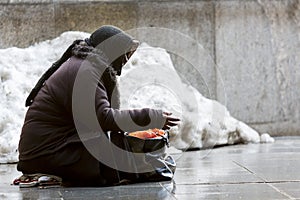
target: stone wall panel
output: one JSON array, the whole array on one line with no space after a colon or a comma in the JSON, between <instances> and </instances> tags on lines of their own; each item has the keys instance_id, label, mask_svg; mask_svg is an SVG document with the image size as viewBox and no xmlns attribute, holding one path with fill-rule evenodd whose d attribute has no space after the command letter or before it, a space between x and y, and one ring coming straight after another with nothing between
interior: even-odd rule
<instances>
[{"instance_id":1,"label":"stone wall panel","mask_svg":"<svg viewBox=\"0 0 300 200\"><path fill-rule=\"evenodd\" d=\"M6 48L10 46L26 47L30 44L48 39L54 37L55 33L54 8L53 4L0 4L0 48Z\"/></svg>"},{"instance_id":2,"label":"stone wall panel","mask_svg":"<svg viewBox=\"0 0 300 200\"><path fill-rule=\"evenodd\" d=\"M188 43L182 44L179 38L170 36L162 41L157 41L163 38L158 34L137 34L138 38L151 44L173 45L170 54L176 68L185 82L194 86L205 96L217 100L226 105L231 114L238 119L244 121L261 132L269 132L273 135L300 135L300 129L300 0L229 0L215 1L199 0L195 1L179 0L174 1L164 0L139 1L133 0L33 0L0 0L0 48L15 47L26 47L40 41L55 38L65 31L80 31L91 32L104 24L112 24L132 32L135 28L148 27L157 27L181 33L184 40L189 38ZM189 56L181 57L181 52L185 52Z\"/></svg>"}]
</instances>

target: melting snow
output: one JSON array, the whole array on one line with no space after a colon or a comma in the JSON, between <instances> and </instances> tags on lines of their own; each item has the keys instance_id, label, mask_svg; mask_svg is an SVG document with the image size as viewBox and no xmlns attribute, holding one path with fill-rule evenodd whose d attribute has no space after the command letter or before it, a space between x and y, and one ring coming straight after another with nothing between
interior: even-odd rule
<instances>
[{"instance_id":1,"label":"melting snow","mask_svg":"<svg viewBox=\"0 0 300 200\"><path fill-rule=\"evenodd\" d=\"M125 67L122 75L120 78L121 108L140 108L145 107L158 108L171 112L182 119L179 127L171 129L171 144L178 149L197 148L211 148L217 145L254 142L274 142L274 139L266 133L260 136L257 132L242 122L232 117L226 108L216 101L205 98L194 88L182 82L175 70L169 55L164 49L151 47L143 43ZM25 100L30 91L44 71L50 67L52 63L58 59L66 49L75 39L85 38L90 35L82 32L65 32L60 36L52 40L45 41L23 49L13 47L5 49L0 49L0 135L0 163L14 162L18 161L18 155L17 148L22 125L26 111L25 104Z\"/></svg>"}]
</instances>

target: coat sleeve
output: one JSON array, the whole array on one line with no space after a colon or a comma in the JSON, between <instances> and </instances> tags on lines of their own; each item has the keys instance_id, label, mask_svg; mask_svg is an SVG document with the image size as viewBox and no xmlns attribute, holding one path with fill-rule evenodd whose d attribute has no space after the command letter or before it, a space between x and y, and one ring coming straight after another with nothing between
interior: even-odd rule
<instances>
[{"instance_id":1,"label":"coat sleeve","mask_svg":"<svg viewBox=\"0 0 300 200\"><path fill-rule=\"evenodd\" d=\"M163 118L162 111L153 109L146 108L142 109L122 110L115 109L111 108L106 92L105 87L100 83L96 89L95 102L96 114L100 125L103 131L118 131L129 132L148 129L153 128L162 128L166 120Z\"/></svg>"}]
</instances>

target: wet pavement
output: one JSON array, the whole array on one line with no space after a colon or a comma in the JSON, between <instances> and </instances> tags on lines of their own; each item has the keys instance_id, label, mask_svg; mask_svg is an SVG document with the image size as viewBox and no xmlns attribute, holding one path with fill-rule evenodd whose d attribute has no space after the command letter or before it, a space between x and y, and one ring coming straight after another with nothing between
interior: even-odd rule
<instances>
[{"instance_id":1,"label":"wet pavement","mask_svg":"<svg viewBox=\"0 0 300 200\"><path fill-rule=\"evenodd\" d=\"M265 200L300 199L300 137L285 137L281 138L276 138L276 142L271 144L255 144L228 146L209 150L191 151L178 154L173 154L177 161L177 168L174 181L167 182L136 184L125 186L121 186L101 188L56 188L40 189L36 188L26 189L21 189L17 186L10 185L11 181L21 174L15 170L16 165L0 165L0 199L123 199L141 199L145 200L150 199L204 199L208 200L213 199L247 199L252 200L256 199Z\"/></svg>"}]
</instances>

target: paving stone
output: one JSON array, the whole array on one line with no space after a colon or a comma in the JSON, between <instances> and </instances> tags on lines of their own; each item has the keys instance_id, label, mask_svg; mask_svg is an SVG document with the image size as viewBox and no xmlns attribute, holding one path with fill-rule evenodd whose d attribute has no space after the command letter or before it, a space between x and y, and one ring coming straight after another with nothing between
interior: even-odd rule
<instances>
[{"instance_id":1,"label":"paving stone","mask_svg":"<svg viewBox=\"0 0 300 200\"><path fill-rule=\"evenodd\" d=\"M271 184L275 187L281 191L288 194L289 195L293 198L296 199L300 199L300 183L298 182L287 182L283 183L277 183Z\"/></svg>"},{"instance_id":2,"label":"paving stone","mask_svg":"<svg viewBox=\"0 0 300 200\"><path fill-rule=\"evenodd\" d=\"M265 184L246 183L248 184L243 184L213 185L190 185L178 186L174 196L178 199L200 199L213 200L217 199L224 200L240 199L247 200L259 199L270 200L288 199L288 197L276 191L271 187Z\"/></svg>"},{"instance_id":3,"label":"paving stone","mask_svg":"<svg viewBox=\"0 0 300 200\"><path fill-rule=\"evenodd\" d=\"M254 144L229 146L208 150L193 151L180 154L175 154L177 165L174 181L165 182L145 183L122 186L98 188L57 188L41 189L35 188L21 189L17 186L10 185L13 179L21 175L16 170L16 165L0 165L0 198L5 199L117 199L213 199L260 199L269 200L293 199L300 198L299 188L300 180L300 174L298 168L300 164L300 137L288 137L286 138L276 138L276 142L272 144Z\"/></svg>"}]
</instances>

